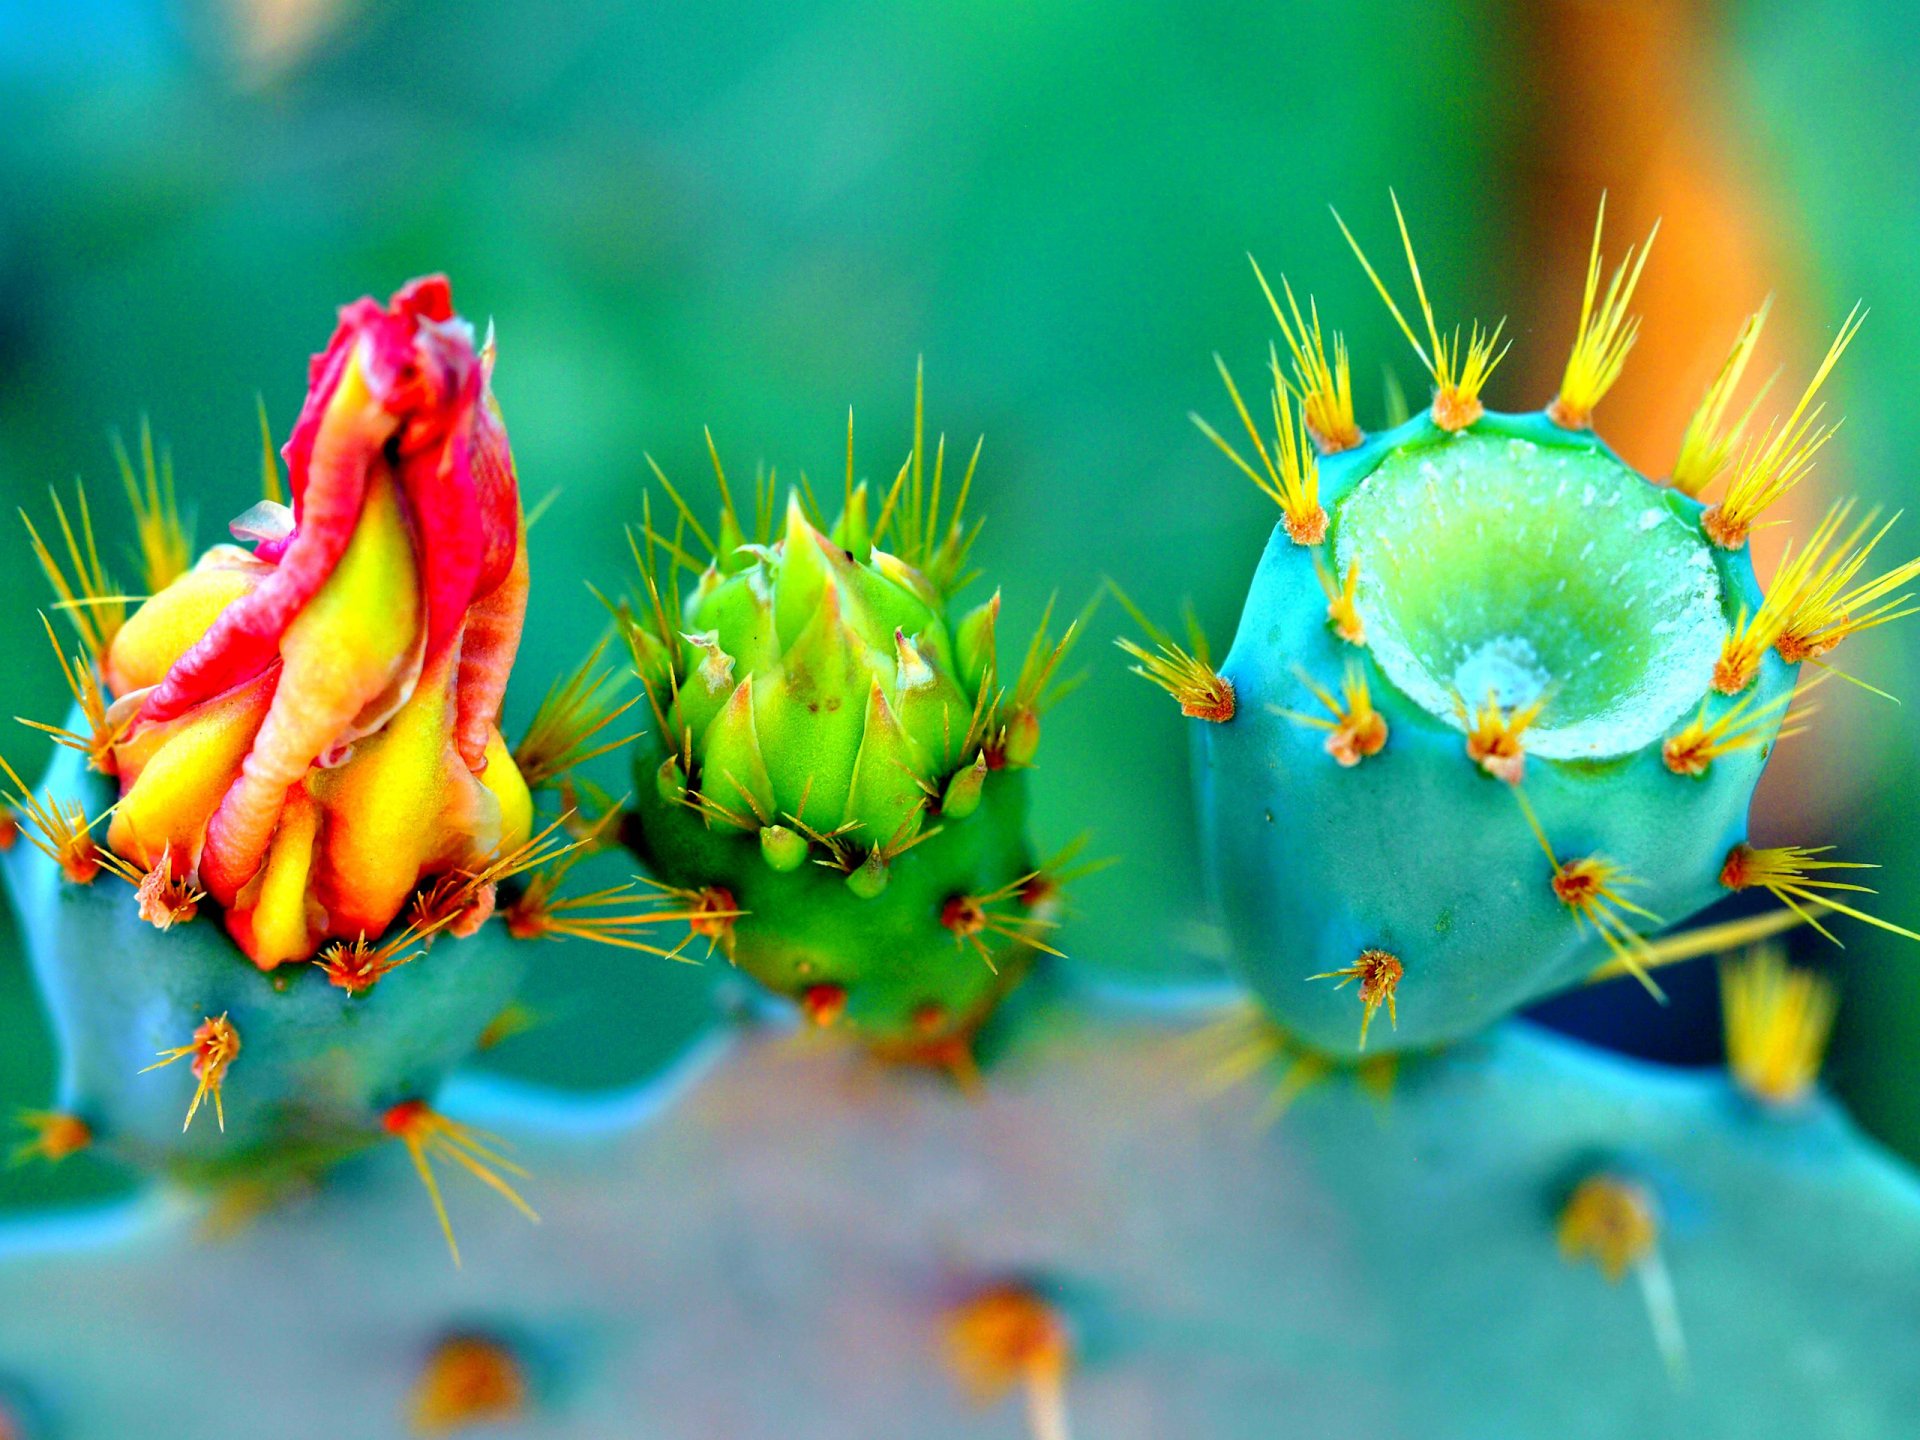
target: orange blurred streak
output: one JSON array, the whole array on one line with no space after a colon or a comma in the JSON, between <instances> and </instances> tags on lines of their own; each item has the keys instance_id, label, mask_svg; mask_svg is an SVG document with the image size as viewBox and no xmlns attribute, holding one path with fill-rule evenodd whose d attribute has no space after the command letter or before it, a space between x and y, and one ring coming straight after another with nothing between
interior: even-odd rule
<instances>
[{"instance_id":1,"label":"orange blurred streak","mask_svg":"<svg viewBox=\"0 0 1920 1440\"><path fill-rule=\"evenodd\" d=\"M1795 208L1775 192L1747 142L1747 124L1723 79L1726 65L1709 7L1698 0L1554 0L1526 10L1535 25L1536 107L1529 129L1541 142L1521 152L1527 252L1537 257L1529 309L1543 321L1514 355L1526 369L1525 395L1552 395L1572 339L1596 204L1608 193L1607 271L1661 219L1661 231L1632 308L1647 320L1619 384L1600 406L1598 429L1623 457L1650 476L1666 476L1690 416L1744 320L1771 291L1776 301L1740 402L1777 367L1783 372L1754 419L1756 429L1793 402L1839 322L1816 292ZM1752 538L1756 568L1763 581L1772 576L1783 545L1847 488L1843 436L1829 446L1810 482L1787 497ZM1770 767L1759 809L1769 819L1794 824L1830 809L1837 799L1830 774L1814 785L1810 759L1842 737L1828 727L1822 746L1787 744ZM1846 723L1835 706L1822 726Z\"/></svg>"}]
</instances>

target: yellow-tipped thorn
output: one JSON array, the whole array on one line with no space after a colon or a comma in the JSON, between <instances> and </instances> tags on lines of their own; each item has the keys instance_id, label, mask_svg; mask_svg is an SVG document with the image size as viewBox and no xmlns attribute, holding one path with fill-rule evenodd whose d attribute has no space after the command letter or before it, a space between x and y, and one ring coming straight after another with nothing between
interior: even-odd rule
<instances>
[{"instance_id":1,"label":"yellow-tipped thorn","mask_svg":"<svg viewBox=\"0 0 1920 1440\"><path fill-rule=\"evenodd\" d=\"M1822 362L1787 418L1770 425L1758 440L1744 446L1720 500L1706 511L1701 520L1710 541L1726 549L1738 549L1746 543L1749 533L1764 512L1794 488L1809 471L1818 452L1839 426L1818 424L1824 407L1812 402L1864 322L1865 312L1857 304L1841 327Z\"/></svg>"},{"instance_id":2,"label":"yellow-tipped thorn","mask_svg":"<svg viewBox=\"0 0 1920 1440\"><path fill-rule=\"evenodd\" d=\"M1456 714L1467 731L1465 746L1469 758L1486 774L1511 785L1519 785L1524 777L1526 754L1524 736L1551 698L1544 694L1524 706L1504 707L1491 688L1483 705L1470 708L1462 697L1456 694L1454 700Z\"/></svg>"},{"instance_id":3,"label":"yellow-tipped thorn","mask_svg":"<svg viewBox=\"0 0 1920 1440\"><path fill-rule=\"evenodd\" d=\"M1304 411L1296 407L1279 373L1277 356L1270 358L1273 378L1269 399L1275 438L1270 451L1223 359L1216 354L1215 361L1237 413L1260 461L1257 470L1203 418L1196 414L1190 417L1205 436L1282 509L1282 524L1295 544L1314 546L1323 542L1329 521L1319 498L1318 460L1308 437Z\"/></svg>"},{"instance_id":4,"label":"yellow-tipped thorn","mask_svg":"<svg viewBox=\"0 0 1920 1440\"><path fill-rule=\"evenodd\" d=\"M1117 585L1108 584L1129 616L1139 625L1154 648L1150 650L1128 638L1118 638L1115 643L1138 663L1129 668L1164 691L1177 701L1183 715L1213 723L1230 722L1236 711L1235 687L1213 667L1208 641L1190 604L1184 612L1189 641L1183 647L1168 632L1153 623Z\"/></svg>"},{"instance_id":5,"label":"yellow-tipped thorn","mask_svg":"<svg viewBox=\"0 0 1920 1440\"><path fill-rule=\"evenodd\" d=\"M1344 672L1341 695L1337 696L1302 669L1295 668L1298 677L1328 713L1326 717L1272 707L1273 712L1291 720L1330 732L1323 748L1343 767L1350 768L1379 753L1389 740L1389 730L1385 718L1372 704L1370 688L1362 663L1356 658L1348 661Z\"/></svg>"},{"instance_id":6,"label":"yellow-tipped thorn","mask_svg":"<svg viewBox=\"0 0 1920 1440\"><path fill-rule=\"evenodd\" d=\"M1312 296L1304 317L1286 278L1281 276L1288 309L1284 312L1256 261L1248 257L1279 328L1292 363L1293 387L1299 397L1305 426L1316 448L1324 455L1355 448L1364 437L1355 419L1349 356L1344 338L1336 331L1329 349Z\"/></svg>"},{"instance_id":7,"label":"yellow-tipped thorn","mask_svg":"<svg viewBox=\"0 0 1920 1440\"><path fill-rule=\"evenodd\" d=\"M1599 288L1602 265L1601 243L1607 203L1603 194L1597 216L1575 339L1557 396L1546 409L1551 421L1567 430L1589 429L1595 408L1620 377L1627 355L1637 340L1640 324L1638 317L1628 318L1627 310L1660 227L1657 221L1637 253L1632 246L1613 274L1602 297Z\"/></svg>"},{"instance_id":8,"label":"yellow-tipped thorn","mask_svg":"<svg viewBox=\"0 0 1920 1440\"><path fill-rule=\"evenodd\" d=\"M950 1311L945 1322L945 1351L948 1367L961 1387L979 1403L991 1403L1017 1387L1024 1392L1031 1440L1068 1440L1065 1388L1075 1355L1071 1331L1059 1309L1026 1284L1006 1283L990 1287Z\"/></svg>"},{"instance_id":9,"label":"yellow-tipped thorn","mask_svg":"<svg viewBox=\"0 0 1920 1440\"><path fill-rule=\"evenodd\" d=\"M149 594L157 594L186 572L192 562L192 534L178 507L171 456L163 450L157 454L150 423L143 416L140 429L140 459L138 468L117 434L113 439L114 452L134 519L143 580Z\"/></svg>"},{"instance_id":10,"label":"yellow-tipped thorn","mask_svg":"<svg viewBox=\"0 0 1920 1440\"><path fill-rule=\"evenodd\" d=\"M1429 346L1423 344L1336 209L1333 213L1338 226L1375 288L1430 375L1435 388L1431 413L1435 424L1451 432L1467 428L1484 414L1481 391L1508 349L1500 344L1504 319L1489 332L1476 321L1471 327L1464 350L1458 328L1450 337L1442 335L1436 323L1397 194L1390 194L1410 273L1426 326Z\"/></svg>"},{"instance_id":11,"label":"yellow-tipped thorn","mask_svg":"<svg viewBox=\"0 0 1920 1440\"><path fill-rule=\"evenodd\" d=\"M1581 1180L1562 1209L1556 1227L1561 1256L1571 1263L1590 1258L1610 1283L1618 1283L1630 1270L1638 1277L1658 1348L1675 1384L1684 1382L1687 1372L1687 1352L1671 1280L1659 1250L1660 1217L1654 1197L1646 1187L1622 1176L1602 1173Z\"/></svg>"},{"instance_id":12,"label":"yellow-tipped thorn","mask_svg":"<svg viewBox=\"0 0 1920 1440\"><path fill-rule=\"evenodd\" d=\"M224 1132L223 1086L228 1072L241 1050L241 1038L224 1012L220 1017L207 1017L195 1031L190 1044L158 1052L161 1058L140 1073L164 1068L186 1058L191 1058L191 1070L197 1084L182 1127L183 1132L189 1128L203 1102L212 1099L220 1131Z\"/></svg>"},{"instance_id":13,"label":"yellow-tipped thorn","mask_svg":"<svg viewBox=\"0 0 1920 1440\"><path fill-rule=\"evenodd\" d=\"M1689 421L1668 482L1676 489L1696 498L1725 470L1770 382L1762 386L1745 411L1729 426L1725 414L1750 362L1772 305L1771 296L1744 322L1727 357Z\"/></svg>"},{"instance_id":14,"label":"yellow-tipped thorn","mask_svg":"<svg viewBox=\"0 0 1920 1440\"><path fill-rule=\"evenodd\" d=\"M16 1166L38 1159L55 1164L90 1147L94 1139L91 1127L80 1117L67 1112L24 1110L17 1115L18 1123L28 1131L28 1137L12 1151L11 1163Z\"/></svg>"},{"instance_id":15,"label":"yellow-tipped thorn","mask_svg":"<svg viewBox=\"0 0 1920 1440\"><path fill-rule=\"evenodd\" d=\"M1312 553L1317 578L1327 599L1327 621L1334 634L1345 643L1364 647L1366 640L1364 623L1357 608L1357 589L1360 571L1358 559L1350 561L1344 576L1338 585L1316 549Z\"/></svg>"},{"instance_id":16,"label":"yellow-tipped thorn","mask_svg":"<svg viewBox=\"0 0 1920 1440\"><path fill-rule=\"evenodd\" d=\"M1877 869L1867 862L1845 862L1823 858L1832 847L1756 847L1743 843L1729 851L1720 873L1721 884L1729 890L1764 889L1836 945L1840 943L1820 921L1819 911L1829 910L1905 938L1920 941L1920 933L1871 915L1838 897L1843 894L1873 895L1877 892L1860 884L1824 878L1826 872Z\"/></svg>"},{"instance_id":17,"label":"yellow-tipped thorn","mask_svg":"<svg viewBox=\"0 0 1920 1440\"><path fill-rule=\"evenodd\" d=\"M1367 949L1350 965L1339 970L1308 976L1309 980L1338 979L1340 983L1334 989L1343 989L1349 983L1358 982L1358 997L1363 1007L1358 1048L1364 1052L1372 1019L1383 1004L1387 1009L1392 1027L1397 1029L1397 988L1404 975L1404 965L1395 955L1381 949Z\"/></svg>"},{"instance_id":18,"label":"yellow-tipped thorn","mask_svg":"<svg viewBox=\"0 0 1920 1440\"><path fill-rule=\"evenodd\" d=\"M1633 916L1658 928L1662 922L1657 914L1625 898L1623 892L1641 882L1615 862L1598 854L1567 860L1558 859L1524 791L1517 785L1511 789L1539 845L1552 867L1550 883L1553 894L1574 916L1577 924L1590 925L1610 950L1616 962L1642 985L1657 1002L1666 1003L1664 992L1650 977L1645 959L1649 942L1633 925Z\"/></svg>"},{"instance_id":19,"label":"yellow-tipped thorn","mask_svg":"<svg viewBox=\"0 0 1920 1440\"><path fill-rule=\"evenodd\" d=\"M455 1266L461 1266L460 1254L443 1197L431 1163L434 1158L452 1161L498 1194L534 1224L540 1218L499 1172L526 1179L528 1172L498 1153L499 1139L455 1121L431 1109L424 1101L412 1100L392 1106L382 1115L382 1127L403 1142L431 1201Z\"/></svg>"},{"instance_id":20,"label":"yellow-tipped thorn","mask_svg":"<svg viewBox=\"0 0 1920 1440\"><path fill-rule=\"evenodd\" d=\"M1813 971L1789 967L1780 945L1758 946L1742 959L1723 959L1720 974L1726 1052L1730 1071L1742 1091L1769 1106L1790 1107L1804 1100L1816 1084L1837 1008L1837 995L1831 983Z\"/></svg>"}]
</instances>

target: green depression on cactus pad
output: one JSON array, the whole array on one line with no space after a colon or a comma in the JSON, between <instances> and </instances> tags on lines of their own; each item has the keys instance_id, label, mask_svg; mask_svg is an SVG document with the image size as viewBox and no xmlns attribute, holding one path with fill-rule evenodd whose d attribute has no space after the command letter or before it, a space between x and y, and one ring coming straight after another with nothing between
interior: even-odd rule
<instances>
[{"instance_id":1,"label":"green depression on cactus pad","mask_svg":"<svg viewBox=\"0 0 1920 1440\"><path fill-rule=\"evenodd\" d=\"M1604 453L1547 447L1514 437L1469 435L1444 446L1392 453L1338 506L1337 568L1359 564L1358 603L1375 661L1400 690L1429 712L1461 727L1455 698L1477 707L1492 694L1504 708L1546 701L1526 740L1532 754L1559 759L1611 757L1641 748L1700 702L1725 633L1719 579L1706 542L1639 477Z\"/></svg>"}]
</instances>

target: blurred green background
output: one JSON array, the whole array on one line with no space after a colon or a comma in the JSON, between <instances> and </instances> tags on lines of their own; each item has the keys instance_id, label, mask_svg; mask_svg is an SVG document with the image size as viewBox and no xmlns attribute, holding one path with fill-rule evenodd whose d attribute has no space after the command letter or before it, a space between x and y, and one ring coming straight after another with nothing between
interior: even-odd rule
<instances>
[{"instance_id":1,"label":"blurred green background","mask_svg":"<svg viewBox=\"0 0 1920 1440\"><path fill-rule=\"evenodd\" d=\"M1916 27L1866 0L1825 3L1280 3L922 4L744 0L729 7L233 0L224 4L0 1L0 497L45 514L47 486L85 476L118 546L124 538L108 436L152 418L210 543L258 491L257 393L282 439L338 303L443 268L465 314L498 324L500 394L529 500L559 492L533 534L534 612L509 711L523 720L547 683L586 652L601 619L585 584L620 586L647 455L702 490L704 424L732 468L835 474L851 404L862 472L889 478L907 447L914 360L926 357L930 422L965 443L983 431L981 562L1022 624L1055 592L1075 607L1111 574L1160 615L1188 595L1221 645L1272 519L1268 503L1226 469L1185 417L1224 409L1211 352L1252 373L1272 333L1245 253L1309 286L1352 342L1363 423L1377 418L1388 368L1418 397L1421 377L1326 215L1331 201L1381 253L1392 243L1386 189L1398 187L1443 312L1509 320L1516 349L1488 392L1496 407L1535 407L1558 380L1596 197L1611 190L1614 251L1667 217L1644 292L1647 336L1601 427L1656 474L1744 311L1778 290L1777 350L1793 389L1856 294L1876 307L1837 387L1850 423L1817 485L1899 505L1909 480L1905 400L1919 389L1920 294L1906 272L1920 237ZM1124 672L1109 606L1081 651L1088 683L1051 721L1036 791L1043 844L1086 832L1123 863L1083 884L1066 946L1080 960L1138 977L1211 973L1220 948L1198 905L1182 731L1163 700ZM1768 791L1761 839L1825 842L1890 864L1884 911L1916 920L1915 722L1896 706L1830 686L1821 725ZM487 1061L564 1084L606 1085L651 1071L703 1023L712 972L575 945L550 946L530 1000L546 1022ZM1903 1059L1920 1028L1920 955L1849 933L1839 1079L1872 1126L1920 1154L1920 1104ZM1710 971L1655 1017L1634 993L1558 1007L1558 1021L1671 1059L1711 1060L1717 1040ZM62 687L34 615L43 586L18 540L0 574L6 712L53 717ZM0 1105L43 1103L52 1060L10 928L0 942ZM82 1164L0 1176L0 1204L32 1203L115 1183ZM1914 642L1898 629L1850 645L1849 666L1897 689ZM30 774L42 747L19 730L4 751Z\"/></svg>"}]
</instances>

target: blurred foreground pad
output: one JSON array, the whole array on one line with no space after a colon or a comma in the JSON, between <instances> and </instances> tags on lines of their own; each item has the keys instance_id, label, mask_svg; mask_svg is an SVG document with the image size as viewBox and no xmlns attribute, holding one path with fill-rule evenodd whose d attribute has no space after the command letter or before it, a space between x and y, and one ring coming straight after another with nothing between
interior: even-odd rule
<instances>
[{"instance_id":1,"label":"blurred foreground pad","mask_svg":"<svg viewBox=\"0 0 1920 1440\"><path fill-rule=\"evenodd\" d=\"M411 1387L446 1336L491 1336L525 1368L529 1414L486 1433L530 1437L1008 1437L1026 1433L1012 1397L985 1409L957 1389L942 1361L944 1316L969 1295L1012 1282L1049 1298L1075 1336L1065 1399L1075 1433L1108 1440L1171 1436L1482 1440L1489 1436L1866 1437L1908 1435L1920 1402L1912 1332L1920 1281L1920 1189L1822 1102L1791 1118L1760 1113L1718 1079L1614 1060L1516 1025L1440 1059L1406 1062L1386 1101L1342 1077L1310 1086L1278 1121L1266 1116L1278 1071L1205 1095L1235 1029L1204 1005L1180 1014L1039 1012L969 1097L934 1075L883 1069L815 1035L756 1029L718 1038L654 1088L581 1100L474 1080L447 1092L447 1111L503 1135L535 1175L523 1188L546 1222L536 1230L461 1175L442 1172L467 1265L455 1272L404 1155L394 1149L350 1166L331 1189L215 1242L182 1203L155 1198L120 1211L16 1227L0 1238L0 1392L65 1440L151 1435L322 1437L404 1435ZM1559 1255L1555 1219L1576 1183L1599 1171L1628 1176L1653 1197L1690 1360L1680 1382L1663 1365L1640 1287Z\"/></svg>"}]
</instances>

